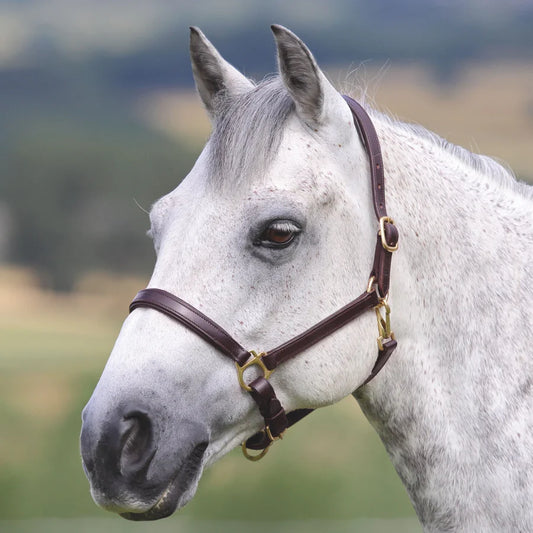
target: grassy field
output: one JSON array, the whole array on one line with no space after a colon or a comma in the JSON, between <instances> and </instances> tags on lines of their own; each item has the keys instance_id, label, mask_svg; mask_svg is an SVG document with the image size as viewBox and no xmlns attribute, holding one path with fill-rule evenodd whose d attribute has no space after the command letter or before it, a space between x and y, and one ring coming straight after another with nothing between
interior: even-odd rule
<instances>
[{"instance_id":1,"label":"grassy field","mask_svg":"<svg viewBox=\"0 0 533 533\"><path fill-rule=\"evenodd\" d=\"M296 532L331 531L413 531L414 515L406 494L395 474L377 437L362 416L354 399L348 399L333 407L318 412L292 430L282 444L278 444L260 464L250 464L235 450L206 473L194 501L175 517L154 525L130 524L99 509L93 503L81 468L78 447L81 409L89 397L118 333L128 302L145 280L94 275L84 280L77 291L69 296L41 291L30 271L2 268L0 272L0 512L0 531L12 532L113 531L139 530L188 532L249 530L251 521L255 531L271 530ZM257 496L265 491L269 494L267 502Z\"/></svg>"},{"instance_id":2,"label":"grassy field","mask_svg":"<svg viewBox=\"0 0 533 533\"><path fill-rule=\"evenodd\" d=\"M113 519L91 518L67 519L47 519L16 521L0 521L0 531L7 533L92 533L96 531L116 533L130 533L134 531L150 531L150 533L244 533L252 531L256 533L370 533L417 533L422 531L415 519L366 519L344 520L305 520L279 521L255 521L191 520L184 518L179 519L173 518L160 522L145 524L128 522L117 517Z\"/></svg>"}]
</instances>

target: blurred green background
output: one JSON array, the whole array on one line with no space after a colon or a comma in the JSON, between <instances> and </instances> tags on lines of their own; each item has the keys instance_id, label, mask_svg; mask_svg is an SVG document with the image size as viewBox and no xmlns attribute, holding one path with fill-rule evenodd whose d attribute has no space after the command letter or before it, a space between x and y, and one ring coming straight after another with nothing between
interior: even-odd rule
<instances>
[{"instance_id":1,"label":"blurred green background","mask_svg":"<svg viewBox=\"0 0 533 533\"><path fill-rule=\"evenodd\" d=\"M257 465L246 462L237 450L206 472L195 499L178 515L154 524L129 523L94 506L80 463L78 444L81 410L90 395L110 351L131 297L145 284L154 260L144 208L174 187L187 172L209 134L209 125L193 90L188 55L188 26L199 25L230 62L256 80L276 69L270 23L284 23L304 39L336 84L363 87L379 108L405 120L421 123L455 143L506 160L522 180L533 178L533 1L417 0L403 2L379 0L209 1L0 0L0 532L176 531L180 532L229 531L330 532L361 531L370 533L420 531L408 499L379 440L350 398L303 421Z\"/></svg>"}]
</instances>

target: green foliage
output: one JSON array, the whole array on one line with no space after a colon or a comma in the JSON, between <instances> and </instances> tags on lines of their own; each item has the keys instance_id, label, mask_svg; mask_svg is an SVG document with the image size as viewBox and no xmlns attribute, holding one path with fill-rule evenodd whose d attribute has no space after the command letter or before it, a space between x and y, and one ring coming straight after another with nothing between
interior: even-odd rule
<instances>
[{"instance_id":1,"label":"green foliage","mask_svg":"<svg viewBox=\"0 0 533 533\"><path fill-rule=\"evenodd\" d=\"M12 135L7 166L1 173L7 177L0 186L0 196L6 201L13 221L12 260L37 267L45 285L61 290L70 289L80 274L91 269L111 269L127 272L147 272L154 259L150 242L145 234L149 226L148 218L138 205L148 209L153 201L176 186L191 166L193 157L188 150L134 124L119 127L100 124L89 127L82 123L47 120L35 121Z\"/></svg>"}]
</instances>

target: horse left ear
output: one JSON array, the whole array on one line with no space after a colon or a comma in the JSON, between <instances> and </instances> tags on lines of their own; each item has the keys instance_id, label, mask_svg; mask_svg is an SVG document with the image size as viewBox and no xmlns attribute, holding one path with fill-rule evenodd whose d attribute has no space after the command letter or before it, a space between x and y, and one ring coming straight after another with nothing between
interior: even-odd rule
<instances>
[{"instance_id":1,"label":"horse left ear","mask_svg":"<svg viewBox=\"0 0 533 533\"><path fill-rule=\"evenodd\" d=\"M224 59L199 28L190 27L190 52L192 68L195 81L199 94L207 110L212 121L216 120L216 108L217 100L234 96L253 90L254 84Z\"/></svg>"},{"instance_id":2,"label":"horse left ear","mask_svg":"<svg viewBox=\"0 0 533 533\"><path fill-rule=\"evenodd\" d=\"M278 60L280 75L287 89L295 102L297 114L307 125L314 127L324 125L328 118L331 110L341 102L342 108L346 107L339 94L320 69L307 46L293 33L285 27L278 25L271 25L275 37L278 53Z\"/></svg>"}]
</instances>

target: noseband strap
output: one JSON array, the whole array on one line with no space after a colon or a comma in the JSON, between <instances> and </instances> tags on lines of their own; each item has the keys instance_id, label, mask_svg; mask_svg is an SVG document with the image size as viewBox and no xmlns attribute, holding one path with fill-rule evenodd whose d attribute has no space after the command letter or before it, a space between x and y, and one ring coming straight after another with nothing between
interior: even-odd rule
<instances>
[{"instance_id":1,"label":"noseband strap","mask_svg":"<svg viewBox=\"0 0 533 533\"><path fill-rule=\"evenodd\" d=\"M264 429L254 435L242 444L246 458L257 460L264 456L272 442L281 438L286 429L310 413L313 409L301 409L286 413L278 399L268 379L272 371L285 362L318 343L368 310L375 310L378 322L378 356L372 371L363 384L374 378L384 365L396 347L396 342L390 327L390 309L387 302L389 290L392 253L397 249L398 232L391 218L387 215L385 201L385 187L383 165L379 140L371 120L363 108L350 97L343 96L352 112L354 121L369 159L372 186L374 210L379 222L379 228L373 264L367 289L359 297L305 331L270 351L258 354L248 351L227 332L203 313L178 297L162 289L150 288L139 291L130 305L130 312L140 307L155 309L180 323L197 334L223 354L235 362L241 387L249 393L257 405L264 420ZM245 370L255 365L262 375L247 383L244 376ZM259 455L250 455L246 449L260 450Z\"/></svg>"},{"instance_id":2,"label":"noseband strap","mask_svg":"<svg viewBox=\"0 0 533 533\"><path fill-rule=\"evenodd\" d=\"M244 348L227 332L208 317L188 303L176 296L161 289L152 288L139 291L130 305L130 312L139 307L149 307L155 309L172 318L193 331L239 365L243 365L250 357L250 352Z\"/></svg>"}]
</instances>

